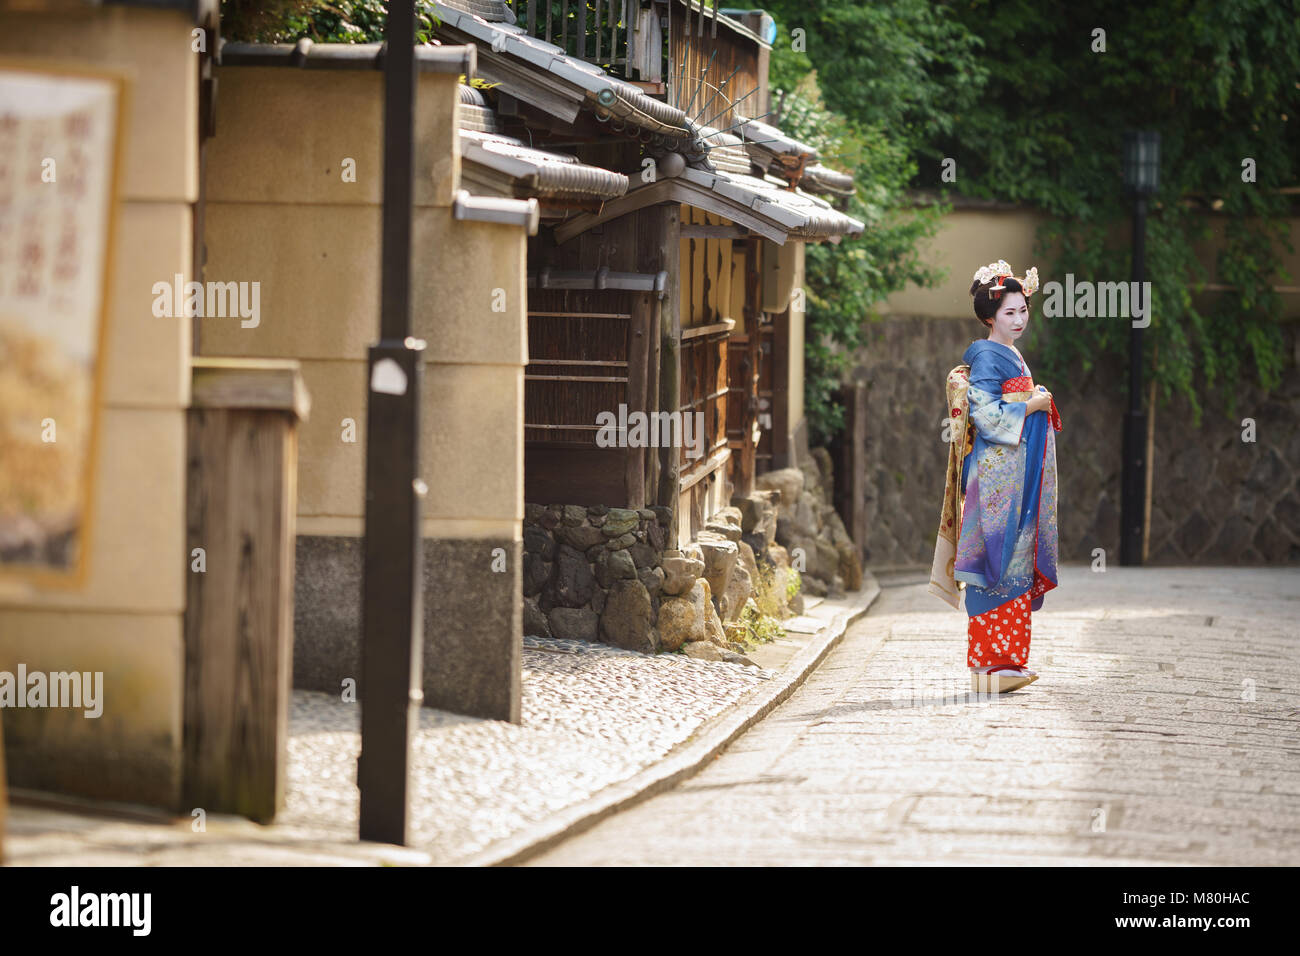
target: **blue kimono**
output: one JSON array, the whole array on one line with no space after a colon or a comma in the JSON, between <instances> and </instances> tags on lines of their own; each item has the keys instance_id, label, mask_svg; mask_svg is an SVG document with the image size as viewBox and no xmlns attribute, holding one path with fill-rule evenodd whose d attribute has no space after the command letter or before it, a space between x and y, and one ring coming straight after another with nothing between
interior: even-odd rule
<instances>
[{"instance_id":1,"label":"blue kimono","mask_svg":"<svg viewBox=\"0 0 1300 956\"><path fill-rule=\"evenodd\" d=\"M1014 349L986 339L973 342L962 358L970 366L967 396L970 423L975 431L973 445L962 466L961 484L964 502L954 570L954 579L964 583L966 613L984 624L983 616L1027 595L1034 611L1041 607L1044 593L1057 585L1058 551L1055 434L1061 427L1054 403L1050 411L1026 414L1026 402L1036 391L1030 372Z\"/></svg>"}]
</instances>

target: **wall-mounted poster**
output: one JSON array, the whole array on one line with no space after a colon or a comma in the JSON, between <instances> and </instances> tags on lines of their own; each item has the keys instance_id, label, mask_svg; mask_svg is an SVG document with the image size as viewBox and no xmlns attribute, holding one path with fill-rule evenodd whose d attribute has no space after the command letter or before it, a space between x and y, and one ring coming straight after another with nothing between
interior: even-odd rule
<instances>
[{"instance_id":1,"label":"wall-mounted poster","mask_svg":"<svg viewBox=\"0 0 1300 956\"><path fill-rule=\"evenodd\" d=\"M87 547L97 431L98 397L122 129L124 82L118 75L0 59L0 577L19 576L45 583L77 583L81 579Z\"/></svg>"}]
</instances>

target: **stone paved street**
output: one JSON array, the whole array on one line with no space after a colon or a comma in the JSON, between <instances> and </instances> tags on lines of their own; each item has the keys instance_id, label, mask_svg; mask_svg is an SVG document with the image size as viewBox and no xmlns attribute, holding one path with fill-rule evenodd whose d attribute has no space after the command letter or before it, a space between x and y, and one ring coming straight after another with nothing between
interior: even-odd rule
<instances>
[{"instance_id":1,"label":"stone paved street","mask_svg":"<svg viewBox=\"0 0 1300 956\"><path fill-rule=\"evenodd\" d=\"M531 861L535 865L606 864L1300 864L1300 569L1118 569L1097 573L1071 566L1034 621L1030 664L1043 676L1029 688L990 702L972 699L963 660L965 618L926 592L921 574L881 578L882 597L803 686L703 772L677 788L620 814Z\"/></svg>"},{"instance_id":2,"label":"stone paved street","mask_svg":"<svg viewBox=\"0 0 1300 956\"><path fill-rule=\"evenodd\" d=\"M772 670L732 663L695 660L678 654L643 655L598 644L528 637L523 653L522 724L467 718L425 707L413 748L415 788L412 851L356 843L359 798L355 783L359 737L359 707L329 694L295 691L291 716L289 783L285 810L269 828L232 818L210 815L204 832L194 833L190 818L161 823L114 820L19 805L13 807L6 862L23 865L304 865L455 862L653 764L694 732L773 676Z\"/></svg>"},{"instance_id":3,"label":"stone paved street","mask_svg":"<svg viewBox=\"0 0 1300 956\"><path fill-rule=\"evenodd\" d=\"M737 664L693 660L677 654L646 655L583 642L530 638L524 650L522 724L463 717L424 707L413 751L417 795L413 811L414 845L429 851L435 862L456 860L629 776L660 757L699 727L770 676L770 672ZM289 794L281 823L355 838L359 803L354 764L360 747L359 710L323 693L295 692Z\"/></svg>"}]
</instances>

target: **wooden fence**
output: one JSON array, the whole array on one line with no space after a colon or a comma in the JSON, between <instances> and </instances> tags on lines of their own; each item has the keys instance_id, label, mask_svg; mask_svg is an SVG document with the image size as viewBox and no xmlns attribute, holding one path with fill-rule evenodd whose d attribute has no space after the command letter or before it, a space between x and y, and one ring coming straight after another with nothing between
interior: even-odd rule
<instances>
[{"instance_id":1,"label":"wooden fence","mask_svg":"<svg viewBox=\"0 0 1300 956\"><path fill-rule=\"evenodd\" d=\"M510 0L509 4L520 26L525 28L530 35L561 47L567 54L600 66L621 75L628 61L629 30L633 29L636 15L640 8L639 0Z\"/></svg>"}]
</instances>

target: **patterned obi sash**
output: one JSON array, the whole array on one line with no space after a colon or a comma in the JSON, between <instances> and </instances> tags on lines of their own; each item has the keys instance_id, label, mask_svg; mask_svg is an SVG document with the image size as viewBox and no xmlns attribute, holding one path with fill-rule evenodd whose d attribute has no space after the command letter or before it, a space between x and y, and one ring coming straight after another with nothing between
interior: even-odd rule
<instances>
[{"instance_id":1,"label":"patterned obi sash","mask_svg":"<svg viewBox=\"0 0 1300 956\"><path fill-rule=\"evenodd\" d=\"M1035 387L1031 376L1021 376L1003 381L1001 388L1003 400L1012 401L1021 401L1028 400L1032 395Z\"/></svg>"},{"instance_id":2,"label":"patterned obi sash","mask_svg":"<svg viewBox=\"0 0 1300 956\"><path fill-rule=\"evenodd\" d=\"M1003 381L1001 388L1003 401L1028 401L1034 394L1036 389L1031 376L1020 376ZM1049 416L1053 429L1059 433L1062 429L1061 419L1053 398L1049 412Z\"/></svg>"}]
</instances>

